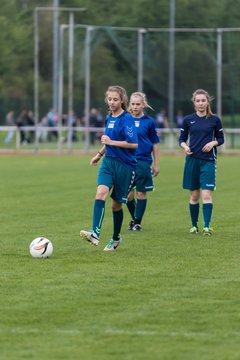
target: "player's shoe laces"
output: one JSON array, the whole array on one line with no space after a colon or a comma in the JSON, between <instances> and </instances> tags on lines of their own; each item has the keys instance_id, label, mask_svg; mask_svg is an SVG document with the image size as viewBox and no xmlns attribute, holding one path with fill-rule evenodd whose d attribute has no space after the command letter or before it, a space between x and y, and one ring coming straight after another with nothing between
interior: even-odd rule
<instances>
[{"instance_id":1,"label":"player's shoe laces","mask_svg":"<svg viewBox=\"0 0 240 360\"><path fill-rule=\"evenodd\" d=\"M131 220L127 229L128 230L133 230L133 227L135 224L134 220Z\"/></svg>"},{"instance_id":2,"label":"player's shoe laces","mask_svg":"<svg viewBox=\"0 0 240 360\"><path fill-rule=\"evenodd\" d=\"M189 233L190 232L192 234L197 234L199 231L198 227L194 226L190 229Z\"/></svg>"},{"instance_id":3,"label":"player's shoe laces","mask_svg":"<svg viewBox=\"0 0 240 360\"><path fill-rule=\"evenodd\" d=\"M203 233L203 235L208 235L209 236L213 234L213 229L209 227L204 227L202 231Z\"/></svg>"},{"instance_id":4,"label":"player's shoe laces","mask_svg":"<svg viewBox=\"0 0 240 360\"><path fill-rule=\"evenodd\" d=\"M111 239L108 243L104 249L104 251L115 251L120 244L121 243L121 239L119 240L115 240Z\"/></svg>"},{"instance_id":5,"label":"player's shoe laces","mask_svg":"<svg viewBox=\"0 0 240 360\"><path fill-rule=\"evenodd\" d=\"M80 232L80 236L84 239L96 246L99 244L99 238L94 232L82 230Z\"/></svg>"},{"instance_id":6,"label":"player's shoe laces","mask_svg":"<svg viewBox=\"0 0 240 360\"><path fill-rule=\"evenodd\" d=\"M140 224L135 224L132 229L134 231L142 231L142 228Z\"/></svg>"}]
</instances>

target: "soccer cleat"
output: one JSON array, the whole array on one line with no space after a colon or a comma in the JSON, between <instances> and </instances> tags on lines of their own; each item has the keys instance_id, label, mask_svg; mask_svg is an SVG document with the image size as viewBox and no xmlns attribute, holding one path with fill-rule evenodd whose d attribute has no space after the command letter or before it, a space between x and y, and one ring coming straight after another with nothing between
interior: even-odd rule
<instances>
[{"instance_id":1,"label":"soccer cleat","mask_svg":"<svg viewBox=\"0 0 240 360\"><path fill-rule=\"evenodd\" d=\"M128 230L133 230L133 227L135 223L134 220L131 220L127 229Z\"/></svg>"},{"instance_id":2,"label":"soccer cleat","mask_svg":"<svg viewBox=\"0 0 240 360\"><path fill-rule=\"evenodd\" d=\"M194 226L190 229L189 233L190 232L192 234L197 234L199 231L198 227Z\"/></svg>"},{"instance_id":3,"label":"soccer cleat","mask_svg":"<svg viewBox=\"0 0 240 360\"><path fill-rule=\"evenodd\" d=\"M208 236L212 235L213 231L213 229L209 227L204 227L202 231L203 233L203 235L208 235Z\"/></svg>"},{"instance_id":4,"label":"soccer cleat","mask_svg":"<svg viewBox=\"0 0 240 360\"><path fill-rule=\"evenodd\" d=\"M121 240L122 239L118 240L115 240L111 239L108 243L104 249L104 251L115 251L120 244Z\"/></svg>"},{"instance_id":5,"label":"soccer cleat","mask_svg":"<svg viewBox=\"0 0 240 360\"><path fill-rule=\"evenodd\" d=\"M82 230L80 232L80 236L84 239L86 240L92 244L97 246L99 243L99 238L94 232Z\"/></svg>"},{"instance_id":6,"label":"soccer cleat","mask_svg":"<svg viewBox=\"0 0 240 360\"><path fill-rule=\"evenodd\" d=\"M134 231L142 231L142 228L140 224L135 224L132 229Z\"/></svg>"}]
</instances>

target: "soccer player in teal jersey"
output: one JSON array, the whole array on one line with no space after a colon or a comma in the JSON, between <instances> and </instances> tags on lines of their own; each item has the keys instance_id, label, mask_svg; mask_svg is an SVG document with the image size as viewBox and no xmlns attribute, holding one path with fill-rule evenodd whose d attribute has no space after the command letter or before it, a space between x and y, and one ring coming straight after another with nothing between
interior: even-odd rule
<instances>
[{"instance_id":1,"label":"soccer player in teal jersey","mask_svg":"<svg viewBox=\"0 0 240 360\"><path fill-rule=\"evenodd\" d=\"M211 112L211 97L204 89L197 89L192 96L192 101L196 112L183 118L183 125L180 134L179 142L180 146L184 149L186 156L183 179L183 188L190 190L190 196L189 207L192 225L189 233L197 234L199 230L198 224L200 196L202 197L202 208L204 224L203 229L203 235L212 235L212 229L210 225L213 207L212 194L216 184L216 169L217 147L224 143L224 136L221 122L219 118Z\"/></svg>"},{"instance_id":2,"label":"soccer player in teal jersey","mask_svg":"<svg viewBox=\"0 0 240 360\"><path fill-rule=\"evenodd\" d=\"M119 86L110 86L107 90L105 96L105 100L109 108L109 114L106 119L106 128L105 133L101 138L101 142L103 146L99 152L91 159L90 164L95 166L103 155L105 155L101 164L98 174L98 185L94 205L92 227L91 231L80 230L80 236L94 245L99 245L100 233L105 211L105 202L111 189L113 222L113 235L111 239L104 249L104 251L114 251L119 245L121 241L120 235L123 219L123 214L122 203L126 203L128 194L131 188L135 175L135 170L137 162L136 157L136 149L138 145L137 133L133 117L127 111L127 95L125 89Z\"/></svg>"},{"instance_id":3,"label":"soccer player in teal jersey","mask_svg":"<svg viewBox=\"0 0 240 360\"><path fill-rule=\"evenodd\" d=\"M131 215L132 219L129 224L128 230L138 231L142 231L141 222L145 212L147 204L147 192L154 191L153 176L157 176L159 172L158 155L158 148L159 138L157 134L156 124L154 119L144 113L145 108L151 108L148 104L145 93L140 92L136 92L131 95L129 105L129 111L134 118L138 136L138 147L136 152L137 160L136 174L132 190L131 191L128 196L127 206ZM137 202L135 200L135 190L136 188Z\"/></svg>"}]
</instances>

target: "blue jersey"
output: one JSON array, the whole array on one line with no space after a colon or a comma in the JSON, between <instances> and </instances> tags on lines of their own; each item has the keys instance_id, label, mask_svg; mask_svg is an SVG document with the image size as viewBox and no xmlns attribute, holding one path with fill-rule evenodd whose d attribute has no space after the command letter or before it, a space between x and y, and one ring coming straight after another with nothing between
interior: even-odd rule
<instances>
[{"instance_id":1,"label":"blue jersey","mask_svg":"<svg viewBox=\"0 0 240 360\"><path fill-rule=\"evenodd\" d=\"M184 117L183 124L180 134L179 143L186 142L189 140L189 144L190 150L194 153L190 156L208 161L215 161L217 154L216 146L209 152L203 152L202 149L207 143L216 140L218 143L218 145L222 145L224 142L224 136L221 121L216 115L212 115L208 117L200 117L195 113Z\"/></svg>"},{"instance_id":2,"label":"blue jersey","mask_svg":"<svg viewBox=\"0 0 240 360\"><path fill-rule=\"evenodd\" d=\"M135 126L133 117L125 111L119 116L114 118L111 114L106 118L106 125L105 134L112 140L121 141L125 141L129 143L138 143L137 131ZM123 148L116 146L105 145L106 149L105 156L108 157L119 158L123 163L128 165L133 168L135 168L137 163L136 156L136 149Z\"/></svg>"},{"instance_id":3,"label":"blue jersey","mask_svg":"<svg viewBox=\"0 0 240 360\"><path fill-rule=\"evenodd\" d=\"M134 118L136 129L137 127L138 143L138 147L136 151L137 160L145 161L150 163L151 165L152 161L152 156L151 154L153 150L153 144L155 144L159 143L159 138L157 134L157 130L155 120L149 116L144 114L141 118Z\"/></svg>"}]
</instances>

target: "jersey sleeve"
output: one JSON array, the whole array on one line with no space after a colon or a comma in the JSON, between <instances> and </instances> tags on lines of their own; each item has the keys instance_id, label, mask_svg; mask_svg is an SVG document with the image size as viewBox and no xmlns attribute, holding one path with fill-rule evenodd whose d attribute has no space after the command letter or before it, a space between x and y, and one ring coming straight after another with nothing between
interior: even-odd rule
<instances>
[{"instance_id":1,"label":"jersey sleeve","mask_svg":"<svg viewBox=\"0 0 240 360\"><path fill-rule=\"evenodd\" d=\"M222 145L224 142L224 135L221 121L218 117L216 123L215 137L217 142L218 142L218 146Z\"/></svg>"},{"instance_id":2,"label":"jersey sleeve","mask_svg":"<svg viewBox=\"0 0 240 360\"><path fill-rule=\"evenodd\" d=\"M187 142L188 138L188 131L189 133L188 127L188 123L186 119L187 118L184 118L182 128L181 126L179 140L179 144L180 146L182 142Z\"/></svg>"},{"instance_id":3,"label":"jersey sleeve","mask_svg":"<svg viewBox=\"0 0 240 360\"><path fill-rule=\"evenodd\" d=\"M156 144L159 143L159 137L157 133L157 127L155 121L152 119L151 123L150 121L149 130L149 138L152 143L152 144Z\"/></svg>"}]
</instances>

